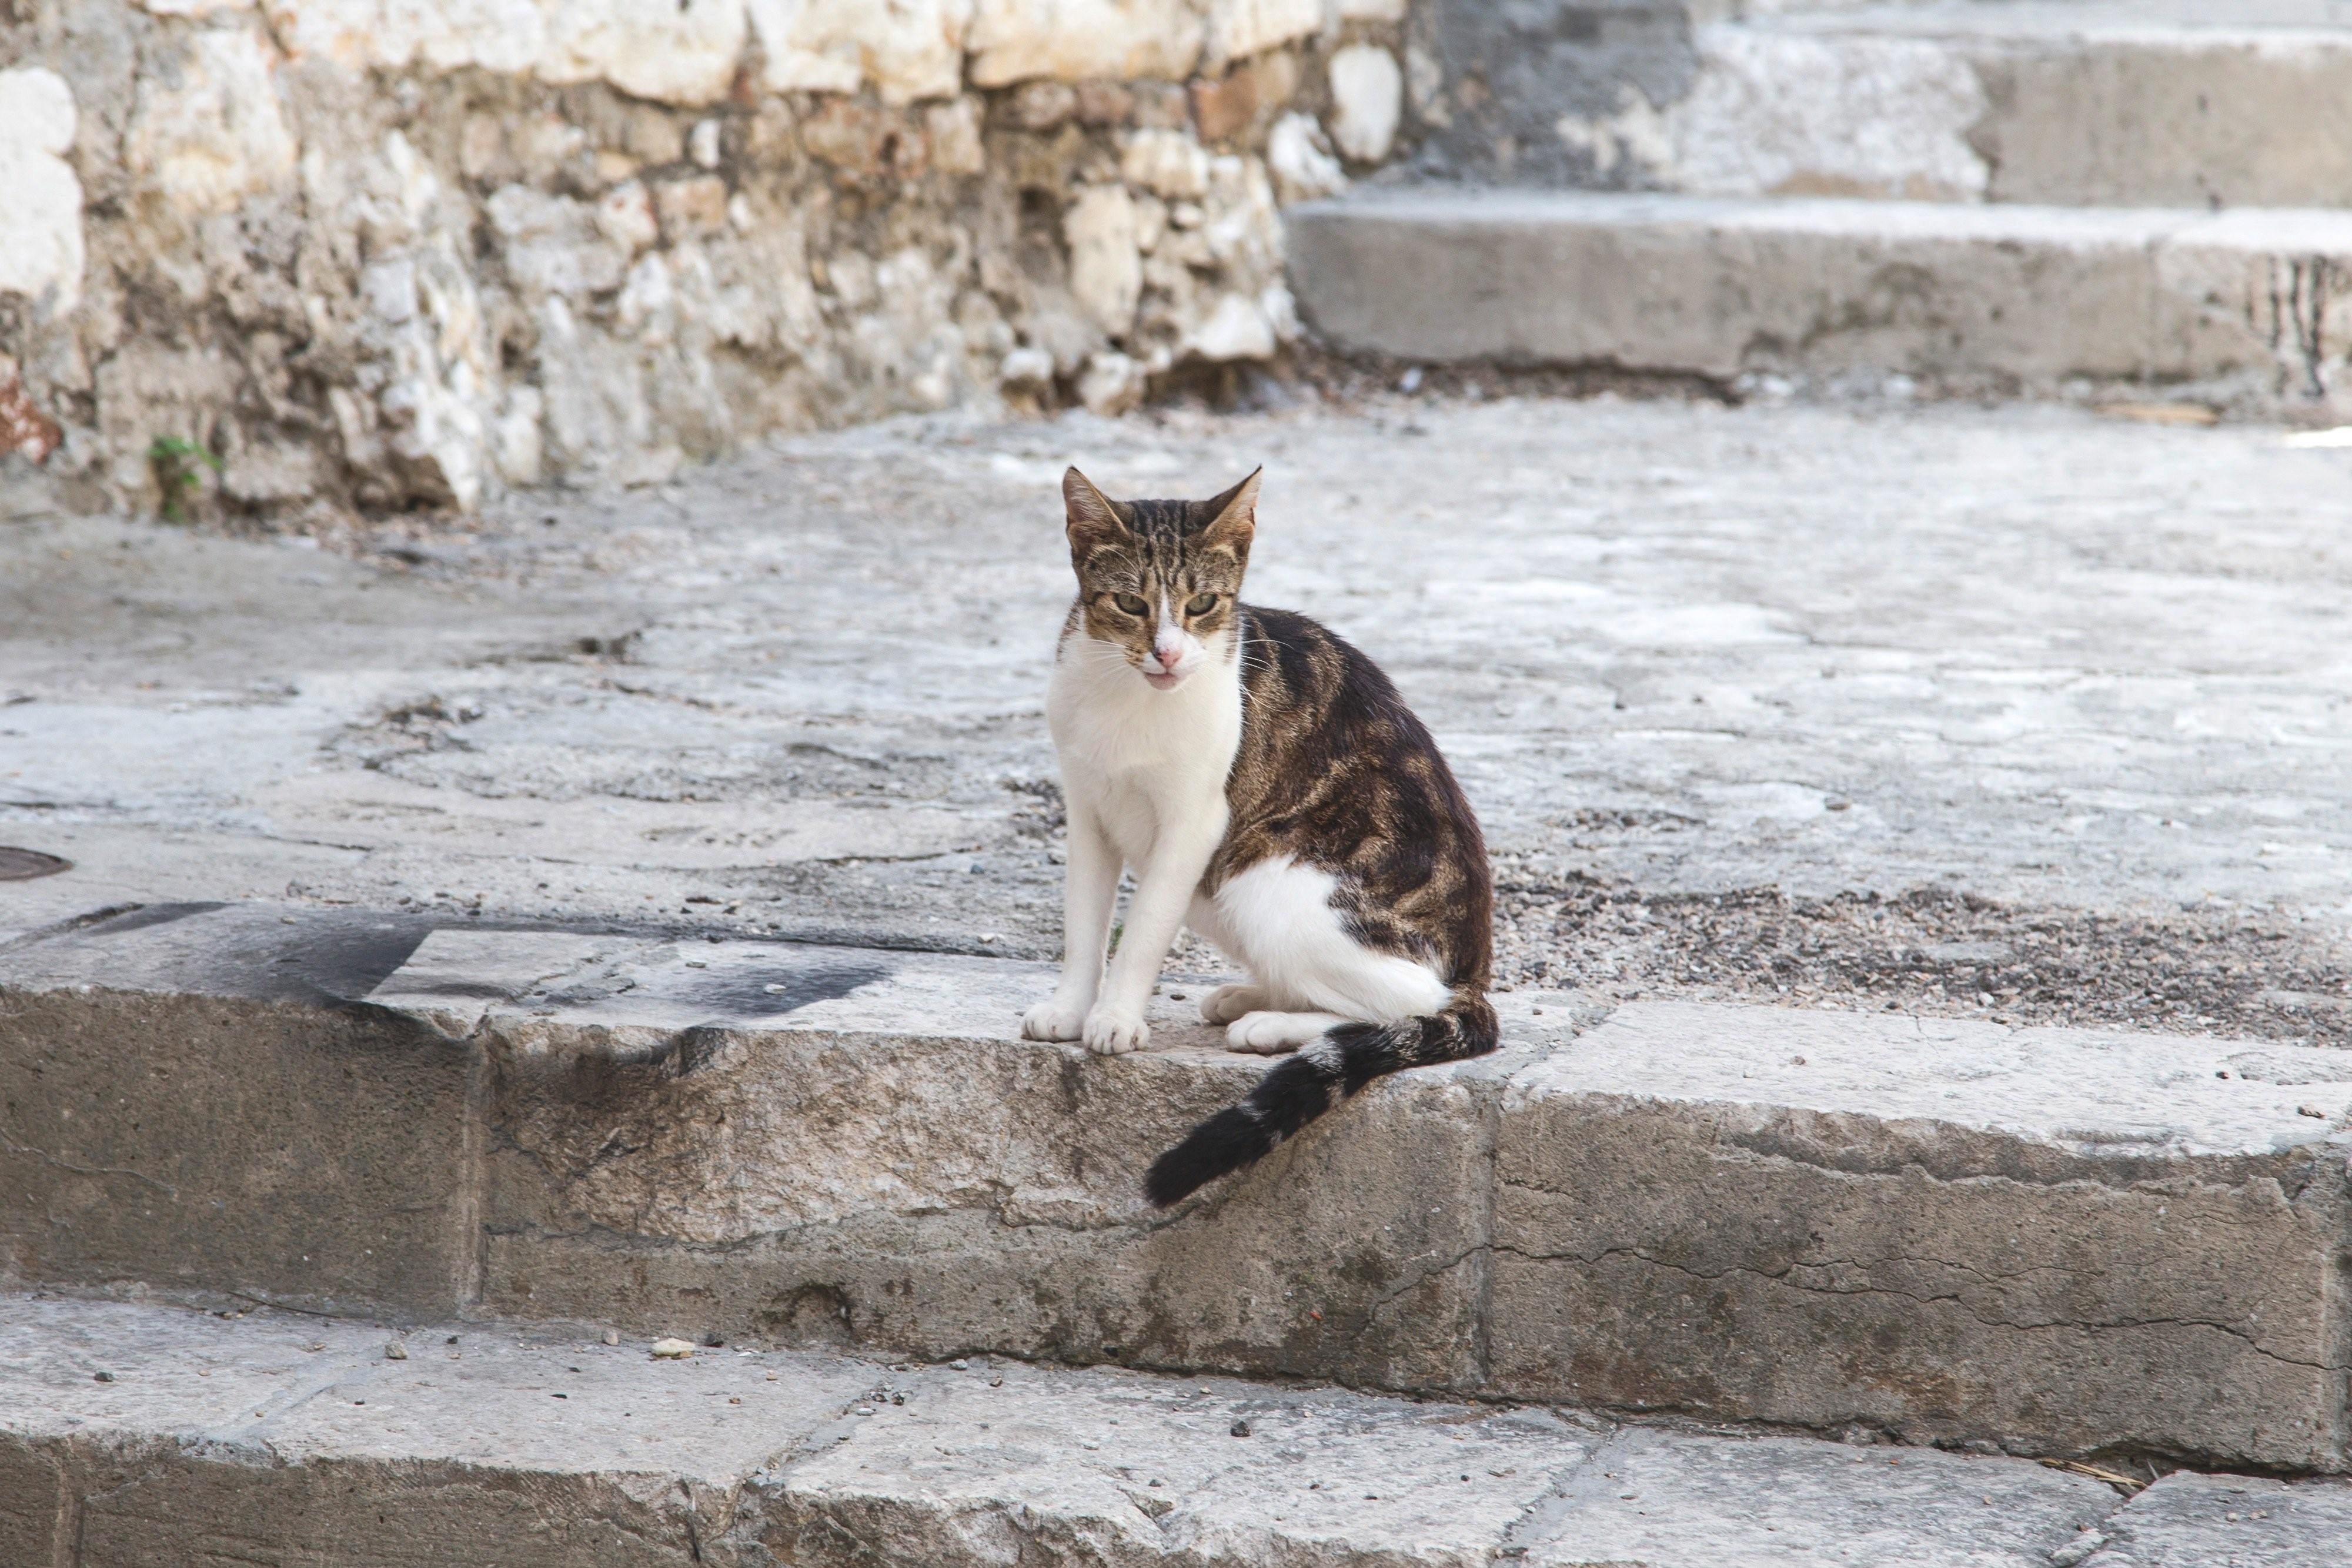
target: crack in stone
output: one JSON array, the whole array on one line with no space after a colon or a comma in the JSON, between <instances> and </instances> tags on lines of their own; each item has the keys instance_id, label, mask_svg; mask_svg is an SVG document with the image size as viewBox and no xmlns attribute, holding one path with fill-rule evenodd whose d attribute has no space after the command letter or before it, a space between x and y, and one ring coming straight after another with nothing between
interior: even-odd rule
<instances>
[{"instance_id":1,"label":"crack in stone","mask_svg":"<svg viewBox=\"0 0 2352 1568\"><path fill-rule=\"evenodd\" d=\"M2239 1340L2252 1352L2280 1364L2328 1373L2344 1369L2329 1362L2304 1360L2263 1346L2243 1328L2216 1321L2188 1317L2158 1317L2095 1322L2060 1321L2043 1323L2018 1322L1986 1315L1956 1293L1924 1294L1887 1285L1844 1288L1808 1285L1790 1278L1789 1273L1736 1264L1712 1273L1668 1261L1631 1247L1608 1248L1593 1254L1538 1252L1497 1242L1493 1249L1531 1261L1570 1262L1592 1265L1626 1257L1696 1280L1717 1281L1739 1273L1810 1293L1836 1296L1887 1296L1925 1305L1946 1303L1956 1305L1985 1327L2021 1333L2075 1331L2089 1333L2164 1327L2205 1328ZM1866 1267L1852 1260L1836 1260L1822 1265L1790 1265L1796 1267ZM1896 1261L1927 1261L1970 1273L1966 1265L1942 1263L1942 1260L1893 1260Z\"/></svg>"},{"instance_id":2,"label":"crack in stone","mask_svg":"<svg viewBox=\"0 0 2352 1568\"><path fill-rule=\"evenodd\" d=\"M0 1146L10 1152L29 1155L55 1167L74 1174L95 1176L128 1176L142 1182L170 1197L176 1199L176 1187L134 1169L79 1165L45 1150L19 1143L0 1132Z\"/></svg>"}]
</instances>

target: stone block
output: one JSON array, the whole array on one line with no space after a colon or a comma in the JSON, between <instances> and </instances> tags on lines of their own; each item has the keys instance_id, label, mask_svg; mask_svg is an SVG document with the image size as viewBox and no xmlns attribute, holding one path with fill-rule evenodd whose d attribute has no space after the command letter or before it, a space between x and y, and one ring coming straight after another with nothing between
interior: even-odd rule
<instances>
[{"instance_id":1,"label":"stone block","mask_svg":"<svg viewBox=\"0 0 2352 1568\"><path fill-rule=\"evenodd\" d=\"M2310 212L2249 215L1856 200L1735 200L1647 195L1448 192L1368 194L1286 212L1293 286L1307 320L1335 348L1414 359L1590 365L1727 380L1748 371L1829 376L1899 373L1951 388L2053 392L2072 382L2201 383L2219 394L2266 399L2330 391L2344 378L2343 354L2326 346L2326 287L2296 289L2298 277L2332 275L2352 253L2352 214Z\"/></svg>"},{"instance_id":2,"label":"stone block","mask_svg":"<svg viewBox=\"0 0 2352 1568\"><path fill-rule=\"evenodd\" d=\"M1047 966L758 944L710 944L618 956L528 1008L494 1009L478 1027L490 1051L485 1303L495 1312L746 1333L932 1355L979 1347L1067 1359L1328 1376L1399 1387L1464 1387L1475 1379L1486 1137L1473 1068L1391 1081L1203 1204L1162 1217L1140 1202L1142 1169L1195 1123L1244 1092L1263 1067L1217 1050L1185 999L1155 1004L1161 1051L1114 1061L1016 1038L1020 1011L1052 985ZM418 955L443 973L467 967L457 951L497 936L446 933Z\"/></svg>"},{"instance_id":3,"label":"stone block","mask_svg":"<svg viewBox=\"0 0 2352 1568\"><path fill-rule=\"evenodd\" d=\"M1490 1389L1508 1395L1754 1417L1833 1430L1853 1422L1919 1441L1987 1436L2027 1452L2081 1451L2116 1442L2303 1469L2342 1465L2345 1354L2334 1320L2347 1233L2343 1138L2305 1104L2341 1124L2352 1090L2326 1051L1856 1016L1663 1004L1635 1004L1515 1077L1497 1130Z\"/></svg>"},{"instance_id":4,"label":"stone block","mask_svg":"<svg viewBox=\"0 0 2352 1568\"><path fill-rule=\"evenodd\" d=\"M470 1051L410 1018L352 1005L331 989L363 992L403 957L422 929L364 920L295 936L270 915L148 909L0 959L0 1071L6 1081L0 1143L0 1264L13 1279L101 1284L120 1281L240 1291L338 1311L449 1312L470 1292L475 1251L467 1100Z\"/></svg>"},{"instance_id":5,"label":"stone block","mask_svg":"<svg viewBox=\"0 0 2352 1568\"><path fill-rule=\"evenodd\" d=\"M562 1329L462 1323L409 1335L407 1358L385 1360L381 1338L264 1315L233 1323L169 1306L0 1301L0 1478L39 1463L76 1518L71 1542L26 1562L222 1567L259 1562L342 1568L408 1563L837 1565L1320 1563L1338 1568L1448 1568L1513 1560L1561 1568L1714 1568L1728 1563L1906 1563L1928 1568L2050 1568L2103 1550L2097 1568L2189 1568L2226 1563L2306 1568L2340 1560L2344 1488L2176 1473L2128 1505L2103 1482L2013 1459L1610 1422L1581 1412L1406 1401L1338 1390L1028 1365L991 1358L924 1368L727 1345L666 1361ZM100 1351L117 1373L106 1385L73 1381Z\"/></svg>"},{"instance_id":6,"label":"stone block","mask_svg":"<svg viewBox=\"0 0 2352 1568\"><path fill-rule=\"evenodd\" d=\"M2224 1564L2260 1564L2262 1568L2336 1568L2352 1540L2352 1487L2341 1482L2287 1482L2241 1476L2177 1472L2157 1481L2087 1537L2097 1548L2080 1561L2085 1568L2212 1568Z\"/></svg>"},{"instance_id":7,"label":"stone block","mask_svg":"<svg viewBox=\"0 0 2352 1568\"><path fill-rule=\"evenodd\" d=\"M1526 1562L1539 1568L1707 1568L1731 1563L1905 1564L1908 1568L2047 1568L2050 1554L2108 1515L2118 1500L2105 1483L2010 1461L1909 1449L1858 1448L1812 1440L1723 1436L1633 1428L1612 1437L1519 1527Z\"/></svg>"}]
</instances>

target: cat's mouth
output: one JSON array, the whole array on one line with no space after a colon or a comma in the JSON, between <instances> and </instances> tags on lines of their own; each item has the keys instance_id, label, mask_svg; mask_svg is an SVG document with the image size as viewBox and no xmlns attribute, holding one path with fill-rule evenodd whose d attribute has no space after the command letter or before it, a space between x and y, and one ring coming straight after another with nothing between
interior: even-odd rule
<instances>
[{"instance_id":1,"label":"cat's mouth","mask_svg":"<svg viewBox=\"0 0 2352 1568\"><path fill-rule=\"evenodd\" d=\"M1143 674L1145 680L1156 690L1172 690L1185 680L1189 672L1180 670L1173 672L1163 673L1145 670Z\"/></svg>"}]
</instances>

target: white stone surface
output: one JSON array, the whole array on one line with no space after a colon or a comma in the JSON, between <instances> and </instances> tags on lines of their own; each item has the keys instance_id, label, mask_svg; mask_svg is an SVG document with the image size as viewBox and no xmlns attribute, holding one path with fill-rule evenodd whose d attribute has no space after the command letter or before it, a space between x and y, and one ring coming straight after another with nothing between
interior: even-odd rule
<instances>
[{"instance_id":1,"label":"white stone surface","mask_svg":"<svg viewBox=\"0 0 2352 1568\"><path fill-rule=\"evenodd\" d=\"M1234 293L1221 296L1208 315L1183 340L1186 351L1213 361L1270 357L1277 344L1274 326L1260 301Z\"/></svg>"},{"instance_id":2,"label":"white stone surface","mask_svg":"<svg viewBox=\"0 0 2352 1568\"><path fill-rule=\"evenodd\" d=\"M194 215L230 210L247 196L285 185L293 174L298 150L285 119L274 73L275 51L256 27L233 25L200 29L189 37L175 76L149 76L140 85L137 106L124 138L123 160L131 174L150 182L173 206Z\"/></svg>"},{"instance_id":3,"label":"white stone surface","mask_svg":"<svg viewBox=\"0 0 2352 1568\"><path fill-rule=\"evenodd\" d=\"M1830 46L1813 38L1765 34L1727 24L1699 30L1700 70L1690 93L1664 113L1672 163L1656 172L1678 188L1703 194L1853 194L1950 200L1980 198L1990 180L1986 162L1966 139L1987 108L1984 89L1968 61L1932 45L1900 39L1854 39Z\"/></svg>"},{"instance_id":4,"label":"white stone surface","mask_svg":"<svg viewBox=\"0 0 2352 1568\"><path fill-rule=\"evenodd\" d=\"M1110 349L1089 355L1078 378L1077 390L1081 402L1090 413L1106 417L1130 411L1139 403L1148 384L1146 365L1129 355Z\"/></svg>"},{"instance_id":5,"label":"white stone surface","mask_svg":"<svg viewBox=\"0 0 2352 1568\"><path fill-rule=\"evenodd\" d=\"M2352 1150L2352 1061L2342 1051L2279 1044L2023 1029L1958 1019L1769 1009L1732 1009L1695 1003L1636 1002L1617 1009L1604 1023L1514 1077L1516 1095L1602 1094L1665 1102L1770 1106L1989 1131L2093 1157L2236 1155L2339 1141Z\"/></svg>"},{"instance_id":6,"label":"white stone surface","mask_svg":"<svg viewBox=\"0 0 2352 1568\"><path fill-rule=\"evenodd\" d=\"M1206 58L1211 65L1246 58L1318 30L1323 20L1323 0L1205 0L1208 16Z\"/></svg>"},{"instance_id":7,"label":"white stone surface","mask_svg":"<svg viewBox=\"0 0 2352 1568\"><path fill-rule=\"evenodd\" d=\"M539 76L551 82L602 79L637 96L671 103L696 105L719 101L730 89L749 27L743 0L548 0L547 45L537 67Z\"/></svg>"},{"instance_id":8,"label":"white stone surface","mask_svg":"<svg viewBox=\"0 0 2352 1568\"><path fill-rule=\"evenodd\" d=\"M1207 194L1211 161L1208 152L1188 131L1148 127L1131 132L1121 153L1121 176L1128 182L1170 200L1197 200Z\"/></svg>"},{"instance_id":9,"label":"white stone surface","mask_svg":"<svg viewBox=\"0 0 2352 1568\"><path fill-rule=\"evenodd\" d=\"M968 39L970 80L977 87L994 88L1038 78L1064 80L1157 78L1180 79L1189 75L1201 56L1205 29L1203 19L1186 0L975 0Z\"/></svg>"},{"instance_id":10,"label":"white stone surface","mask_svg":"<svg viewBox=\"0 0 2352 1568\"><path fill-rule=\"evenodd\" d=\"M889 103L954 96L960 86L966 29L973 0L750 0L751 15L766 55L766 83L778 90L855 91L870 81Z\"/></svg>"},{"instance_id":11,"label":"white stone surface","mask_svg":"<svg viewBox=\"0 0 2352 1568\"><path fill-rule=\"evenodd\" d=\"M1270 131L1265 160L1285 201L1296 201L1333 194L1345 189L1348 183L1343 168L1322 142L1322 131L1311 116L1295 111L1279 119Z\"/></svg>"},{"instance_id":12,"label":"white stone surface","mask_svg":"<svg viewBox=\"0 0 2352 1568\"><path fill-rule=\"evenodd\" d=\"M1391 147L1402 115L1403 76L1393 53L1374 45L1354 45L1335 51L1329 63L1329 80L1333 104L1330 134L1339 150L1353 162L1370 163L1385 160Z\"/></svg>"},{"instance_id":13,"label":"white stone surface","mask_svg":"<svg viewBox=\"0 0 2352 1568\"><path fill-rule=\"evenodd\" d=\"M1069 287L1077 303L1108 336L1121 338L1131 329L1142 286L1136 203L1123 183L1087 186L1076 192L1064 217L1064 232L1069 253Z\"/></svg>"},{"instance_id":14,"label":"white stone surface","mask_svg":"<svg viewBox=\"0 0 2352 1568\"><path fill-rule=\"evenodd\" d=\"M22 294L57 312L71 309L79 298L84 267L81 186L66 157L73 143L77 116L70 89L62 78L44 68L27 67L0 71L0 189L10 193L7 221L0 224L0 294Z\"/></svg>"}]
</instances>

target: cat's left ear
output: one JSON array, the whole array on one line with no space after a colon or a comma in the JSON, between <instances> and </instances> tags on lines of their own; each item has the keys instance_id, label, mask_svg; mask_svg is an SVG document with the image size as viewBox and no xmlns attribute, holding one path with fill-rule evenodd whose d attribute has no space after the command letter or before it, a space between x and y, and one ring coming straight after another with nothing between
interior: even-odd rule
<instances>
[{"instance_id":1,"label":"cat's left ear","mask_svg":"<svg viewBox=\"0 0 2352 1568\"><path fill-rule=\"evenodd\" d=\"M1080 564L1097 549L1129 538L1128 520L1120 509L1074 465L1067 468L1061 483L1066 503L1066 531L1075 563Z\"/></svg>"},{"instance_id":2,"label":"cat's left ear","mask_svg":"<svg viewBox=\"0 0 2352 1568\"><path fill-rule=\"evenodd\" d=\"M1255 509L1263 471L1262 465L1227 491L1200 505L1211 518L1199 536L1203 545L1226 547L1245 561L1255 532Z\"/></svg>"}]
</instances>

